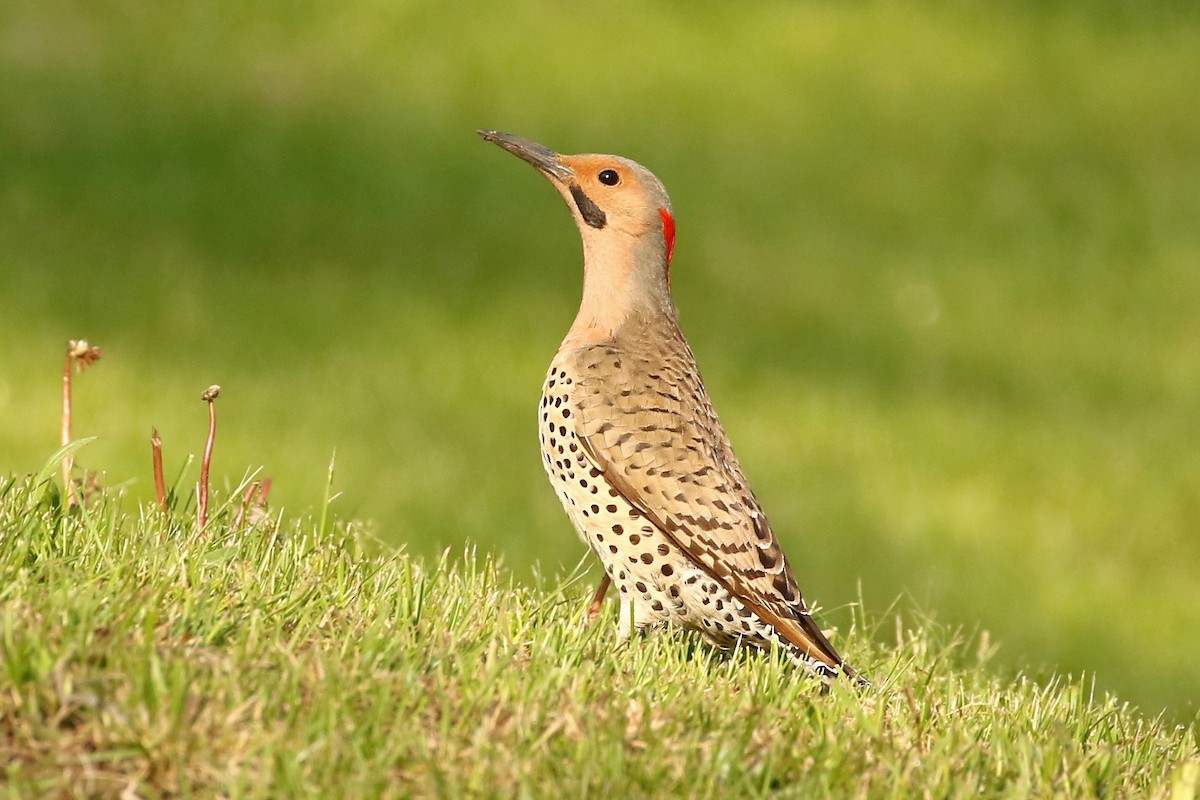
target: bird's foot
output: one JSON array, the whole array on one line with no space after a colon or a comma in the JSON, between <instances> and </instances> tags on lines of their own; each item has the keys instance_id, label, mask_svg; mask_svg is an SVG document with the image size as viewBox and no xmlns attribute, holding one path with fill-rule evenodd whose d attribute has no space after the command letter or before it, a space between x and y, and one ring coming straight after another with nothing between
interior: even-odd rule
<instances>
[{"instance_id":1,"label":"bird's foot","mask_svg":"<svg viewBox=\"0 0 1200 800\"><path fill-rule=\"evenodd\" d=\"M587 621L594 624L600 613L605 595L611 583L611 578L606 574L601 583L597 589L593 597L587 613Z\"/></svg>"}]
</instances>

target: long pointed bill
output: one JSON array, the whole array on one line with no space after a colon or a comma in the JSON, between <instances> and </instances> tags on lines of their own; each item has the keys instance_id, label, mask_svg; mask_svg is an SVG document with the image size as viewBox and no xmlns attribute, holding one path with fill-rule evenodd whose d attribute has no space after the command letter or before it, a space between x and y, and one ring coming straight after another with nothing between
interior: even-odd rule
<instances>
[{"instance_id":1,"label":"long pointed bill","mask_svg":"<svg viewBox=\"0 0 1200 800\"><path fill-rule=\"evenodd\" d=\"M535 142L510 134L497 131L478 130L479 134L482 138L499 146L529 163L551 179L564 184L573 177L573 171L559 160L559 154Z\"/></svg>"}]
</instances>

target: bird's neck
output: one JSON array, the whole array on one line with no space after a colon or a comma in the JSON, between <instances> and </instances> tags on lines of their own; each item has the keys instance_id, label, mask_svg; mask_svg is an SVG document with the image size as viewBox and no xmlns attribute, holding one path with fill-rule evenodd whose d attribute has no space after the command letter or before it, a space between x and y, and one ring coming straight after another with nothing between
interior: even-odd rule
<instances>
[{"instance_id":1,"label":"bird's neck","mask_svg":"<svg viewBox=\"0 0 1200 800\"><path fill-rule=\"evenodd\" d=\"M642 237L614 236L584 237L584 275L582 300L575 320L563 343L564 348L590 345L612 340L625 325L675 318L676 313L667 282L667 264L663 247Z\"/></svg>"}]
</instances>

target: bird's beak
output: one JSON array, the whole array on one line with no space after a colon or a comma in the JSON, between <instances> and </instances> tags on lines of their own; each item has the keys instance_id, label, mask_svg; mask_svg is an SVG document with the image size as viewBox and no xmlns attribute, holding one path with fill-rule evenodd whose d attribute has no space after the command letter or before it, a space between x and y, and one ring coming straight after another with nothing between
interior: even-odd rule
<instances>
[{"instance_id":1,"label":"bird's beak","mask_svg":"<svg viewBox=\"0 0 1200 800\"><path fill-rule=\"evenodd\" d=\"M482 138L499 146L529 163L555 182L565 185L575 174L572 169L562 162L559 154L541 145L527 139L498 131L479 130L478 132Z\"/></svg>"}]
</instances>

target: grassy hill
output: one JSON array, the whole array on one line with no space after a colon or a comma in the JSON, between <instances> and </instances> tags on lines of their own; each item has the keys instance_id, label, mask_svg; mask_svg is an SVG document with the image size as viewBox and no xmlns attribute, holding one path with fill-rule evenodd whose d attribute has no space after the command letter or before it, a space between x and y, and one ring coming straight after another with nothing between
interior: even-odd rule
<instances>
[{"instance_id":1,"label":"grassy hill","mask_svg":"<svg viewBox=\"0 0 1200 800\"><path fill-rule=\"evenodd\" d=\"M589 588L576 579L522 582L474 550L425 561L383 548L357 524L265 515L234 528L239 493L218 508L204 537L195 534L196 518L177 508L168 517L114 494L95 495L87 506L63 514L51 487L28 477L0 481L0 778L10 797L570 797L1143 797L1190 800L1198 794L1200 759L1194 728L1172 728L1095 689L1091 678L1035 677L994 670L990 640L901 615L863 617L835 634L839 645L876 683L863 692L838 683L828 693L775 655L745 652L724 656L678 633L655 633L616 647L612 613L592 627L582 621Z\"/></svg>"},{"instance_id":2,"label":"grassy hill","mask_svg":"<svg viewBox=\"0 0 1200 800\"><path fill-rule=\"evenodd\" d=\"M65 340L84 336L105 349L105 361L78 381L76 435L98 437L78 458L133 501L149 500L149 427L161 430L170 474L203 444L203 387L224 387L215 476L229 490L248 464L274 477L273 502L299 514L320 498L330 453L338 451L341 519L371 519L379 538L426 562L469 542L507 564L522 592L535 572L567 574L583 555L540 471L533 414L542 374L579 300L579 245L564 208L532 171L476 138L476 127L507 129L566 151L615 151L648 164L671 190L679 226L672 278L684 325L727 430L806 590L844 632L859 599L873 620L891 613L992 633L1001 672L1095 674L1099 690L1184 723L1197 714L1200 538L1200 314L1200 23L1194 3L1096 1L989 5L950 1L814 3L616 2L549 7L541 2L435 4L405 0L270 4L39 1L0 3L0 475L28 473L57 442L58 369ZM862 650L891 645L890 623L858 632Z\"/></svg>"}]
</instances>

